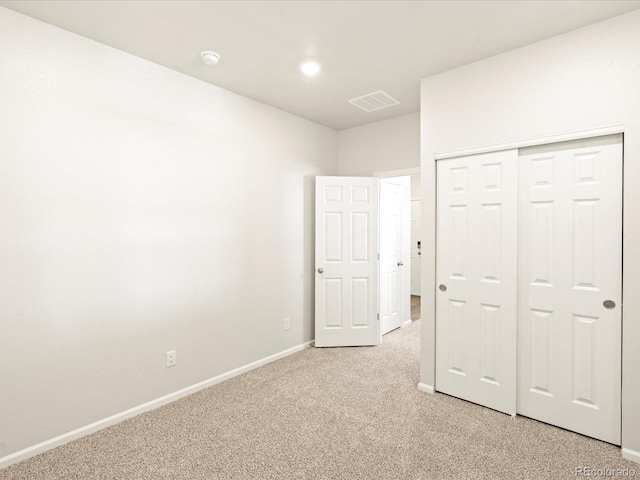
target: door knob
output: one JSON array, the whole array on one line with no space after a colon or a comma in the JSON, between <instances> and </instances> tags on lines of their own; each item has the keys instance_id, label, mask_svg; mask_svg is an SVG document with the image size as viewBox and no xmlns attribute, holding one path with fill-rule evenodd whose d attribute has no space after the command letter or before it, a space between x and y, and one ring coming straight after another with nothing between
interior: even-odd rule
<instances>
[{"instance_id":1,"label":"door knob","mask_svg":"<svg viewBox=\"0 0 640 480\"><path fill-rule=\"evenodd\" d=\"M440 291L445 292L447 291L447 289L446 285L442 284L440 284L439 287L438 287Z\"/></svg>"},{"instance_id":2,"label":"door knob","mask_svg":"<svg viewBox=\"0 0 640 480\"><path fill-rule=\"evenodd\" d=\"M603 306L607 309L613 309L616 307L616 303L614 301L610 300L606 300L603 302Z\"/></svg>"},{"instance_id":3,"label":"door knob","mask_svg":"<svg viewBox=\"0 0 640 480\"><path fill-rule=\"evenodd\" d=\"M317 269L318 273L322 274L324 271L324 269L323 268L319 268Z\"/></svg>"},{"instance_id":4,"label":"door knob","mask_svg":"<svg viewBox=\"0 0 640 480\"><path fill-rule=\"evenodd\" d=\"M398 267L399 266L403 266L403 262L402 261L398 261L400 262L397 262Z\"/></svg>"}]
</instances>

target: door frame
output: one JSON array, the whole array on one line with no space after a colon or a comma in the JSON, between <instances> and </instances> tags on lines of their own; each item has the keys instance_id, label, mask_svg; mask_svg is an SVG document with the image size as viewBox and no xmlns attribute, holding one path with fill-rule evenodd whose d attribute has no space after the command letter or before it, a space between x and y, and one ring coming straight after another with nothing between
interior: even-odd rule
<instances>
[{"instance_id":1,"label":"door frame","mask_svg":"<svg viewBox=\"0 0 640 480\"><path fill-rule=\"evenodd\" d=\"M421 266L420 263L422 253L421 252L421 244L419 240L415 247L418 251L416 256L415 265L412 259L411 265L412 271L411 269L410 276L411 277L410 284L411 284L413 277L413 267L416 265ZM421 222L422 201L421 198L410 199L410 205L411 211L410 215L413 216L413 211L414 203L415 201L418 207L418 217ZM417 278L418 282L417 289L418 293L414 294L412 290L413 286L410 285L410 290L411 296L416 296L420 297L422 295L421 288L421 280L422 278L421 271L417 271ZM419 227L417 230L417 235L419 239L421 239L421 224L419 223ZM415 231L413 225L410 228L410 236L412 236L414 231ZM410 257L411 255L411 251L414 247L412 242L410 250ZM413 237L411 240L413 241Z\"/></svg>"},{"instance_id":2,"label":"door frame","mask_svg":"<svg viewBox=\"0 0 640 480\"><path fill-rule=\"evenodd\" d=\"M440 152L435 152L428 182L423 177L422 182L423 191L430 185L434 190L422 198L427 200L427 205L423 205L423 221L429 209L430 217L422 224L423 233L428 228L434 239L437 237L437 188L436 161L450 158L534 146L615 134L623 134L623 152L622 187L623 191L622 208L623 212L622 225L623 233L625 228L625 177L624 140L625 128L624 124L614 124L596 128L572 131L562 133L481 146L477 146L466 149ZM434 266L432 275L425 275L427 269L423 269L422 284L421 308L424 313L423 318L431 318L421 326L426 335L421 335L421 364L420 381L417 387L421 392L434 394L436 381L435 348L436 287L437 283L436 272L437 252L434 245L431 255L423 254L422 259L423 267L429 257L430 266ZM639 461L638 453L625 447L624 422L630 411L624 396L626 358L624 344L625 317L624 303L625 291L623 274L621 311L622 337L622 358L621 371L622 381L621 410L622 442L621 449L623 457L633 461ZM622 257L622 270L625 271L624 240L623 234ZM425 377L429 379L428 383L422 382Z\"/></svg>"}]
</instances>

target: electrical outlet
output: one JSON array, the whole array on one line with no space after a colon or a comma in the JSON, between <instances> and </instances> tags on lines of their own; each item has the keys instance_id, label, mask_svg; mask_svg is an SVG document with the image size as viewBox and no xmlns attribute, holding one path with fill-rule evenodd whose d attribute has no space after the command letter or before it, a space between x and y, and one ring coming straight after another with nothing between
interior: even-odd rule
<instances>
[{"instance_id":1,"label":"electrical outlet","mask_svg":"<svg viewBox=\"0 0 640 480\"><path fill-rule=\"evenodd\" d=\"M289 330L290 326L290 319L291 318L287 317L285 318L284 319L284 330Z\"/></svg>"},{"instance_id":2,"label":"electrical outlet","mask_svg":"<svg viewBox=\"0 0 640 480\"><path fill-rule=\"evenodd\" d=\"M177 361L176 354L176 352L177 351L174 350L166 352L166 367L168 367L175 366Z\"/></svg>"}]
</instances>

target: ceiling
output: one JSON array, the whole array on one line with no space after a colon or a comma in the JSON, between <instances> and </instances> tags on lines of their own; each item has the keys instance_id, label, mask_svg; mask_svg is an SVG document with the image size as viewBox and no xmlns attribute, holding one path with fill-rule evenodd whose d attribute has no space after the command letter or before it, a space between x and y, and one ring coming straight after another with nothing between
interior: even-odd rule
<instances>
[{"instance_id":1,"label":"ceiling","mask_svg":"<svg viewBox=\"0 0 640 480\"><path fill-rule=\"evenodd\" d=\"M422 78L640 8L640 0L502 1L108 1L1 1L0 5L210 83L339 130L419 110L419 83ZM350 104L347 100L381 89L399 100L401 104L368 114ZM304 77L298 70L298 64L309 57L322 63L321 73L315 78ZM217 66L205 66L199 52L206 49L218 51L223 57Z\"/></svg>"}]
</instances>

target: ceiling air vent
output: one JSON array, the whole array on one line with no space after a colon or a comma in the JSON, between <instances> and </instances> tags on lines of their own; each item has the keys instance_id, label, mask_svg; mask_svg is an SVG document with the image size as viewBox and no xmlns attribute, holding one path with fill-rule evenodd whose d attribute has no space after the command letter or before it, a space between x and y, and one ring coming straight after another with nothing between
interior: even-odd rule
<instances>
[{"instance_id":1,"label":"ceiling air vent","mask_svg":"<svg viewBox=\"0 0 640 480\"><path fill-rule=\"evenodd\" d=\"M400 102L382 90L380 90L363 96L348 100L349 103L367 112L372 112L396 105L400 104Z\"/></svg>"}]
</instances>

